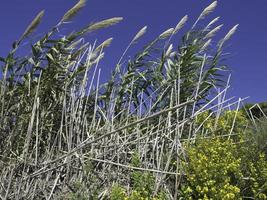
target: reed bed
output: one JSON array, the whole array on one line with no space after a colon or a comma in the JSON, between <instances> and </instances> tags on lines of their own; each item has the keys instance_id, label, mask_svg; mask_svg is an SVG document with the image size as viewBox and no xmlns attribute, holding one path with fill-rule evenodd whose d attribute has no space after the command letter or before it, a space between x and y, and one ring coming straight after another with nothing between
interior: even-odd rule
<instances>
[{"instance_id":1,"label":"reed bed","mask_svg":"<svg viewBox=\"0 0 267 200\"><path fill-rule=\"evenodd\" d=\"M13 47L7 58L3 58L0 102L1 114L0 194L2 199L60 199L70 192L76 192L72 185L78 182L83 184L89 197L98 188L98 199L108 198L111 187L115 182L130 185L130 171L151 172L155 178L154 193L158 192L160 188L164 188L170 199L177 199L180 180L186 175L181 163L187 160L184 145L193 144L196 138L209 138L211 133L203 131L202 124L196 124L196 118L204 112L211 111L217 118L227 110L240 110L243 99L226 98L230 83L229 79L219 79L221 71L226 70L221 62L223 45L236 30L237 26L230 30L214 49L209 46L214 43L213 38L222 25L213 26L219 18L215 18L205 26L199 24L217 5L216 1L205 9L191 28L184 36L177 51L170 42L187 21L187 15L175 26L165 31L149 43L126 64L122 62L129 48L133 45L148 31L146 26L135 35L115 67L111 79L106 83L101 83L101 70L99 62L104 56L104 52L111 42L112 37L100 44L85 43L83 39L84 34L119 23L123 18L116 17L89 25L78 31L57 39L57 31L84 6L85 1L81 1L64 14L61 21L40 39L31 45L31 52L26 57L20 58L16 57L16 52L20 45L34 30L40 22L44 12L40 12ZM142 163L137 167L132 164L132 156L137 153ZM233 130L221 137L230 138L236 134ZM176 167L172 164L173 160L177 163Z\"/></svg>"}]
</instances>

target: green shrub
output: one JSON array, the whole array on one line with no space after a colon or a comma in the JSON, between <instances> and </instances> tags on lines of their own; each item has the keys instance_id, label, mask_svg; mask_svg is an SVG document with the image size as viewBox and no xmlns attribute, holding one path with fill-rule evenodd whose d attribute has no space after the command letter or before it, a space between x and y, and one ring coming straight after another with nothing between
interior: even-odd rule
<instances>
[{"instance_id":1,"label":"green shrub","mask_svg":"<svg viewBox=\"0 0 267 200\"><path fill-rule=\"evenodd\" d=\"M240 170L241 159L236 159L234 155L237 153L237 149L232 145L230 141L221 142L219 139L213 139L211 140L200 140L196 146L188 149L188 157L189 161L188 166L185 166L187 176L186 178L187 182L186 186L182 187L182 191L184 195L190 197L194 199L208 199L210 198L221 199L224 197L227 199L238 199L239 197L240 189L234 184L232 180L236 180L241 178L242 174Z\"/></svg>"},{"instance_id":2,"label":"green shrub","mask_svg":"<svg viewBox=\"0 0 267 200\"><path fill-rule=\"evenodd\" d=\"M265 152L266 156L267 154L267 120L265 119L264 119L257 123L255 128L249 131L248 132L248 137L247 139L251 141L251 142L255 144L259 151Z\"/></svg>"},{"instance_id":3,"label":"green shrub","mask_svg":"<svg viewBox=\"0 0 267 200\"><path fill-rule=\"evenodd\" d=\"M207 111L202 113L198 115L196 121L196 125L198 126L202 125L202 128L207 131L210 135L226 135L231 133L238 134L242 133L247 125L248 125L249 121L246 117L243 111L227 110L222 113L218 119L216 119L215 114L210 111Z\"/></svg>"},{"instance_id":4,"label":"green shrub","mask_svg":"<svg viewBox=\"0 0 267 200\"><path fill-rule=\"evenodd\" d=\"M195 146L187 146L188 163L184 162L184 167L186 175L185 180L181 187L181 196L191 199L241 199L245 197L253 197L259 199L266 199L267 185L267 170L266 159L263 153L257 151L252 145L248 145L245 143L234 144L232 140L224 140L217 138L210 139L204 139L198 140Z\"/></svg>"},{"instance_id":5,"label":"green shrub","mask_svg":"<svg viewBox=\"0 0 267 200\"><path fill-rule=\"evenodd\" d=\"M161 192L155 197L154 198L152 194L148 194L147 191L143 190L143 191L134 190L133 189L129 195L126 194L126 190L123 187L116 184L116 185L113 186L111 191L110 198L112 200L167 200L167 199L166 195L162 192ZM144 178L143 181L146 181Z\"/></svg>"},{"instance_id":6,"label":"green shrub","mask_svg":"<svg viewBox=\"0 0 267 200\"><path fill-rule=\"evenodd\" d=\"M111 200L123 200L127 199L127 195L125 189L117 184L116 184L112 186L110 197Z\"/></svg>"},{"instance_id":7,"label":"green shrub","mask_svg":"<svg viewBox=\"0 0 267 200\"><path fill-rule=\"evenodd\" d=\"M134 170L131 174L131 190L129 195L126 194L126 190L123 187L116 184L112 187L110 196L111 200L122 200L120 199L127 200L163 200L167 199L166 194L162 191L161 191L156 195L153 194L155 182L155 178L151 172L135 171ZM134 153L132 157L132 159L131 163L133 167L141 167L141 161L138 153Z\"/></svg>"},{"instance_id":8,"label":"green shrub","mask_svg":"<svg viewBox=\"0 0 267 200\"><path fill-rule=\"evenodd\" d=\"M69 192L61 196L62 199L73 200L84 200L88 199L88 193L86 191L85 185L84 185L80 182L76 181L78 182L73 183L72 186L72 190L74 191L70 192Z\"/></svg>"}]
</instances>

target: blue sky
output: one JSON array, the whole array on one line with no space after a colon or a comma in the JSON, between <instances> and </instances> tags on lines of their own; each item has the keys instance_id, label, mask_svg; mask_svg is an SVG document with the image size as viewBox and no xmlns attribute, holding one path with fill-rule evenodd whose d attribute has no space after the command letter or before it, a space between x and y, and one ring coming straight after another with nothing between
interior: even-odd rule
<instances>
[{"instance_id":1,"label":"blue sky","mask_svg":"<svg viewBox=\"0 0 267 200\"><path fill-rule=\"evenodd\" d=\"M78 16L74 18L72 23L63 28L67 30L77 30L93 21L119 16L124 18L123 22L111 28L89 35L87 40L92 41L95 39L103 40L110 37L114 38L112 45L106 52L106 60L101 67L103 77L107 79L112 68L120 56L127 45L138 30L147 24L148 30L142 41L147 42L161 33L165 30L176 25L179 20L186 14L190 17L185 30L191 25L204 8L213 1L207 0L145 0L88 0L86 6ZM267 101L267 66L266 62L267 56L267 0L261 0L247 1L241 0L226 0L218 2L217 10L206 19L207 22L217 16L221 16L220 23L225 24L220 34L223 36L234 24L239 24L238 30L234 36L228 44L226 51L231 54L227 61L232 73L231 88L228 94L229 96L244 97L250 96L249 102L260 102ZM40 10L45 9L45 15L42 23L35 34L43 33L58 22L66 11L78 1L74 0L1 0L0 15L0 56L5 56L10 48L13 41L19 38L27 26Z\"/></svg>"}]
</instances>

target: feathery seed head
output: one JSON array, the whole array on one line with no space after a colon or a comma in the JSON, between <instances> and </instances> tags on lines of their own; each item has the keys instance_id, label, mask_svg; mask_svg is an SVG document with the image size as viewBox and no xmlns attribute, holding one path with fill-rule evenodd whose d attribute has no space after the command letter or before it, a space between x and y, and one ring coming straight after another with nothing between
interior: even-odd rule
<instances>
[{"instance_id":1,"label":"feathery seed head","mask_svg":"<svg viewBox=\"0 0 267 200\"><path fill-rule=\"evenodd\" d=\"M114 25L120 22L123 18L121 17L116 17L108 19L98 22L97 22L93 24L88 26L84 29L83 30L82 32L83 34L95 31L101 29Z\"/></svg>"},{"instance_id":2,"label":"feathery seed head","mask_svg":"<svg viewBox=\"0 0 267 200\"><path fill-rule=\"evenodd\" d=\"M147 26L144 26L135 36L132 41L132 43L136 42L137 40L145 34L147 30Z\"/></svg>"},{"instance_id":3,"label":"feathery seed head","mask_svg":"<svg viewBox=\"0 0 267 200\"><path fill-rule=\"evenodd\" d=\"M238 23L237 25L236 25L231 29L230 30L225 36L223 40L227 41L228 40L230 39L232 35L236 32L237 28L239 25Z\"/></svg>"},{"instance_id":4,"label":"feathery seed head","mask_svg":"<svg viewBox=\"0 0 267 200\"><path fill-rule=\"evenodd\" d=\"M204 38L204 39L208 39L212 37L220 30L223 25L224 24L222 24L218 26L213 29L207 33L205 37Z\"/></svg>"},{"instance_id":5,"label":"feathery seed head","mask_svg":"<svg viewBox=\"0 0 267 200\"><path fill-rule=\"evenodd\" d=\"M210 29L210 27L220 19L220 17L217 17L211 21L204 29L204 31L206 31Z\"/></svg>"},{"instance_id":6,"label":"feathery seed head","mask_svg":"<svg viewBox=\"0 0 267 200\"><path fill-rule=\"evenodd\" d=\"M77 47L78 45L82 43L83 39L84 38L80 38L80 39L71 43L67 48L69 49L73 49Z\"/></svg>"},{"instance_id":7,"label":"feathery seed head","mask_svg":"<svg viewBox=\"0 0 267 200\"><path fill-rule=\"evenodd\" d=\"M101 50L107 47L110 46L111 42L112 42L113 38L110 38L106 40L97 47L96 47L94 52L96 52L103 51Z\"/></svg>"},{"instance_id":8,"label":"feathery seed head","mask_svg":"<svg viewBox=\"0 0 267 200\"><path fill-rule=\"evenodd\" d=\"M60 23L68 21L73 17L85 6L86 0L79 0L79 2L66 12L62 18L60 22L62 22Z\"/></svg>"},{"instance_id":9,"label":"feathery seed head","mask_svg":"<svg viewBox=\"0 0 267 200\"><path fill-rule=\"evenodd\" d=\"M176 26L173 32L173 34L176 34L184 25L188 19L188 17L186 14L179 22Z\"/></svg>"},{"instance_id":10,"label":"feathery seed head","mask_svg":"<svg viewBox=\"0 0 267 200\"><path fill-rule=\"evenodd\" d=\"M38 13L38 14L30 24L20 38L18 43L19 43L25 38L31 34L37 27L39 25L44 14L44 10L42 10L42 11Z\"/></svg>"},{"instance_id":11,"label":"feathery seed head","mask_svg":"<svg viewBox=\"0 0 267 200\"><path fill-rule=\"evenodd\" d=\"M207 40L201 48L200 51L201 52L205 51L210 44L212 40L210 39L208 40Z\"/></svg>"},{"instance_id":12,"label":"feathery seed head","mask_svg":"<svg viewBox=\"0 0 267 200\"><path fill-rule=\"evenodd\" d=\"M204 16L206 16L212 12L213 12L217 5L217 1L215 1L212 3L207 7L203 10L199 17L199 19L202 19L206 17Z\"/></svg>"},{"instance_id":13,"label":"feathery seed head","mask_svg":"<svg viewBox=\"0 0 267 200\"><path fill-rule=\"evenodd\" d=\"M165 54L168 58L172 52L173 48L173 44L170 44L170 45L167 50Z\"/></svg>"},{"instance_id":14,"label":"feathery seed head","mask_svg":"<svg viewBox=\"0 0 267 200\"><path fill-rule=\"evenodd\" d=\"M171 28L165 31L159 35L159 39L164 39L168 37L173 34L174 30L174 28Z\"/></svg>"},{"instance_id":15,"label":"feathery seed head","mask_svg":"<svg viewBox=\"0 0 267 200\"><path fill-rule=\"evenodd\" d=\"M231 29L230 30L221 41L220 43L219 41L219 49L221 49L224 43L231 38L234 33L236 32L237 28L239 25L238 23L237 25L236 25Z\"/></svg>"}]
</instances>

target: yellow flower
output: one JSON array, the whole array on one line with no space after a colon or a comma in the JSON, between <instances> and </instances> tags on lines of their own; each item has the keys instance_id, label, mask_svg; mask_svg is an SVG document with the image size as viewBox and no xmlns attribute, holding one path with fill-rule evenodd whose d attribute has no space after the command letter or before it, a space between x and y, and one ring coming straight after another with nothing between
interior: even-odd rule
<instances>
[{"instance_id":1,"label":"yellow flower","mask_svg":"<svg viewBox=\"0 0 267 200\"><path fill-rule=\"evenodd\" d=\"M201 191L201 187L199 186L197 186L196 189L199 193Z\"/></svg>"},{"instance_id":2,"label":"yellow flower","mask_svg":"<svg viewBox=\"0 0 267 200\"><path fill-rule=\"evenodd\" d=\"M263 200L267 199L267 196L265 194L261 193L257 196L261 199L265 199Z\"/></svg>"}]
</instances>

